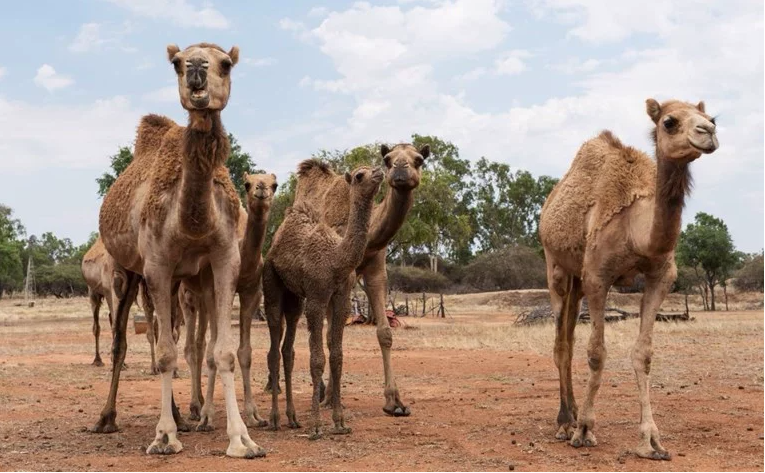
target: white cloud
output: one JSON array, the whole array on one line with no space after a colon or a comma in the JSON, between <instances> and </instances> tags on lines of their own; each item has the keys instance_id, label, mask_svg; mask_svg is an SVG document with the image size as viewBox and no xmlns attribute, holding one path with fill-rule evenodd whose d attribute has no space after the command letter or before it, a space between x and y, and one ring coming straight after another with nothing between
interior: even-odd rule
<instances>
[{"instance_id":1,"label":"white cloud","mask_svg":"<svg viewBox=\"0 0 765 473\"><path fill-rule=\"evenodd\" d=\"M317 7L313 7L310 11L309 9L308 16L313 17L323 17L327 15L328 11L329 10L325 7L321 6Z\"/></svg>"},{"instance_id":2,"label":"white cloud","mask_svg":"<svg viewBox=\"0 0 765 473\"><path fill-rule=\"evenodd\" d=\"M121 44L126 34L130 32L132 28L129 22L125 22L120 25L104 24L92 22L81 25L77 35L69 45L68 49L73 52L78 53L83 53L118 47L121 51L131 53L136 52L137 48L130 46Z\"/></svg>"},{"instance_id":3,"label":"white cloud","mask_svg":"<svg viewBox=\"0 0 765 473\"><path fill-rule=\"evenodd\" d=\"M7 75L7 68L5 67L0 66L0 78L2 78Z\"/></svg>"},{"instance_id":4,"label":"white cloud","mask_svg":"<svg viewBox=\"0 0 765 473\"><path fill-rule=\"evenodd\" d=\"M495 73L498 75L517 75L529 69L525 62L524 59L531 57L531 54L525 50L513 50L506 54L501 58L495 60Z\"/></svg>"},{"instance_id":5,"label":"white cloud","mask_svg":"<svg viewBox=\"0 0 765 473\"><path fill-rule=\"evenodd\" d=\"M487 73L487 69L484 67L477 67L463 74L456 76L455 80L459 82L468 82L476 80L482 77Z\"/></svg>"},{"instance_id":6,"label":"white cloud","mask_svg":"<svg viewBox=\"0 0 765 473\"><path fill-rule=\"evenodd\" d=\"M46 89L50 92L67 87L74 84L74 80L69 76L57 73L53 67L47 64L43 64L38 70L33 80L35 84Z\"/></svg>"},{"instance_id":7,"label":"white cloud","mask_svg":"<svg viewBox=\"0 0 765 473\"><path fill-rule=\"evenodd\" d=\"M135 14L157 20L168 20L177 26L201 28L224 29L230 26L229 20L209 2L203 2L201 7L194 6L186 0L109 0L110 2L127 9Z\"/></svg>"},{"instance_id":8,"label":"white cloud","mask_svg":"<svg viewBox=\"0 0 765 473\"><path fill-rule=\"evenodd\" d=\"M180 101L178 89L178 85L169 85L144 94L142 95L142 99L149 102L168 103L178 102Z\"/></svg>"},{"instance_id":9,"label":"white cloud","mask_svg":"<svg viewBox=\"0 0 765 473\"><path fill-rule=\"evenodd\" d=\"M24 172L72 167L82 168L89 167L102 168L108 165L107 158L121 145L127 145L133 141L139 115L126 98L118 96L81 105L53 106L41 106L19 101L12 101L0 95L0 127L14 132L0 134L0 153L3 157L4 172Z\"/></svg>"},{"instance_id":10,"label":"white cloud","mask_svg":"<svg viewBox=\"0 0 765 473\"><path fill-rule=\"evenodd\" d=\"M548 69L563 73L563 74L570 75L591 72L598 68L602 63L602 61L595 59L580 60L578 57L569 57L566 61L555 64L549 65Z\"/></svg>"}]
</instances>

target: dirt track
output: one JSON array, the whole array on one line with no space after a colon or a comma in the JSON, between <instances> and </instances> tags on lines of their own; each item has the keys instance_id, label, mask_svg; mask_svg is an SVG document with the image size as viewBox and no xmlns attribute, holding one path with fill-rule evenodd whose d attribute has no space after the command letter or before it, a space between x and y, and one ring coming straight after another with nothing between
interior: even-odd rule
<instances>
[{"instance_id":1,"label":"dirt track","mask_svg":"<svg viewBox=\"0 0 765 473\"><path fill-rule=\"evenodd\" d=\"M128 369L123 371L118 407L119 433L98 436L83 430L95 422L108 390L109 367L92 368L92 339L85 300L66 303L74 318L53 322L18 319L0 329L0 469L7 470L262 470L507 470L511 464L517 470L763 470L763 312L695 313L696 322L681 324L657 324L652 379L654 415L666 447L673 453L673 461L658 463L635 458L628 450L637 444L639 415L636 387L628 353L637 332L637 320L610 325L605 333L609 352L602 388L596 404L598 448L576 450L554 439L558 399L557 373L551 356L553 326L519 328L511 326L514 313L491 311L460 313L446 320L405 319L409 327L396 329L394 336L394 364L401 393L414 412L410 418L389 418L382 413L382 366L373 328L351 326L346 332L343 400L352 434L309 442L304 430L271 432L251 428L251 437L269 451L266 459L245 460L226 459L225 413L220 387L216 391L215 432L180 434L185 450L174 457L152 457L144 454L159 416L160 379L148 374L148 349L144 335L129 335ZM299 419L307 424L311 390L305 329L300 329L296 360L296 399ZM261 323L253 328L255 386L263 385L268 332ZM575 358L575 389L580 398L588 375L584 351L589 327L577 328L578 343ZM181 379L174 382L175 395L185 415L188 404L188 371L180 357ZM256 402L262 415L267 416L270 398L256 390ZM108 348L110 335L107 321L102 333L102 346ZM55 300L34 309L55 312ZM325 423L330 421L330 412L323 411ZM14 309L5 304L0 312Z\"/></svg>"}]
</instances>

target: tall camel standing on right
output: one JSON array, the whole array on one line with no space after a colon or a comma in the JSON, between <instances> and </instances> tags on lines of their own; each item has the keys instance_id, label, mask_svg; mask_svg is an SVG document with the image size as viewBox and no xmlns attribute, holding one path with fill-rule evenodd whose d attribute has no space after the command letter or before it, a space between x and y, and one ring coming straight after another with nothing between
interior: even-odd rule
<instances>
[{"instance_id":1,"label":"tall camel standing on right","mask_svg":"<svg viewBox=\"0 0 765 473\"><path fill-rule=\"evenodd\" d=\"M414 191L419 185L424 162L430 155L430 145L424 145L418 149L411 144L403 143L390 147L382 144L380 151L386 171L385 179L389 188L384 198L373 210L364 257L355 270L357 277L363 278L365 290L376 325L377 336L383 359L385 404L382 411L391 416L410 416L411 410L401 400L391 364L392 331L385 313L387 291L386 248L404 223L414 203ZM350 206L350 186L343 177L320 166L314 166L298 172L295 204L306 202L318 209L326 223L341 235L345 233L348 222ZM332 402L331 398L327 398L327 404ZM332 388L330 379L328 391Z\"/></svg>"},{"instance_id":2,"label":"tall camel standing on right","mask_svg":"<svg viewBox=\"0 0 765 473\"><path fill-rule=\"evenodd\" d=\"M556 318L556 334L554 356L560 379L560 406L556 439L569 440L573 447L595 446L597 442L594 433L594 400L599 388L606 355L604 340L604 311L607 294L611 286L629 284L634 276L641 273L645 275L645 291L641 302L639 335L632 351L632 364L636 374L641 408L640 442L635 454L644 458L670 460L670 454L661 444L658 430L653 419L649 395L649 377L652 354L652 334L656 313L676 278L674 251L681 229L681 214L692 183L688 165L703 154L713 153L718 147L715 120L705 113L704 103L693 104L672 100L660 104L653 98L646 101L647 112L654 123L655 162L644 153L623 144L607 130L587 142L580 148L569 170L549 195L541 213L540 236L544 249L552 310ZM587 295L593 328L587 350L590 373L583 408L578 409L573 392L571 367L575 328L581 299Z\"/></svg>"},{"instance_id":3,"label":"tall camel standing on right","mask_svg":"<svg viewBox=\"0 0 765 473\"><path fill-rule=\"evenodd\" d=\"M150 114L142 118L137 134L134 160L110 188L101 207L99 229L106 248L116 262L114 288L119 300L115 321L114 362L109 396L94 432L112 432L116 430L116 400L121 365L127 346L125 336L128 311L136 295L139 277L143 277L156 309L158 324L157 362L161 377L161 413L148 454L173 454L184 448L177 437L179 415L173 399L172 374L177 364L177 347L173 337L171 320L180 281L200 274L203 285L214 289L209 300L211 336L216 342L212 351L223 386L227 414L228 456L250 458L265 455L265 451L252 441L237 407L234 384L235 353L231 339L231 310L240 264L237 236L240 200L224 164L230 152L230 143L221 120L221 113L228 103L231 89L231 71L240 56L236 46L227 52L215 44L199 43L182 50L175 45L167 46L167 54L177 78L180 103L188 114L188 126L181 127L168 118Z\"/></svg>"}]
</instances>

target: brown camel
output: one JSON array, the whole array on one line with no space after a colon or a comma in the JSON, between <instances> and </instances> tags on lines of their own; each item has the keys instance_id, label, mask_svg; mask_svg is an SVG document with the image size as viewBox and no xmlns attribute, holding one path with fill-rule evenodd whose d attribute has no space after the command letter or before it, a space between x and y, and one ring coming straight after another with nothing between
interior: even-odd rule
<instances>
[{"instance_id":1,"label":"brown camel","mask_svg":"<svg viewBox=\"0 0 765 473\"><path fill-rule=\"evenodd\" d=\"M252 353L250 338L252 319L256 312L262 296L261 285L262 261L261 252L272 201L278 185L274 174L260 174L250 175L245 172L245 189L247 193L247 210L240 210L240 222L238 233L241 264L237 285L237 290L240 300L240 342L237 354L243 377L245 405L245 423L251 427L263 427L268 423L258 415L257 409L252 399L250 372ZM201 362L205 349L205 335L208 317L202 309L203 289L197 280L185 281L182 286L181 301L187 328L187 335L185 351L186 360L192 369L192 396L190 406L191 420L201 420L198 430L212 430L212 421L215 365L212 351L207 352L208 373L207 396L203 397L201 391ZM194 329L198 311L198 331L195 336ZM214 346L214 341L210 341L210 347Z\"/></svg>"},{"instance_id":2,"label":"brown camel","mask_svg":"<svg viewBox=\"0 0 765 473\"><path fill-rule=\"evenodd\" d=\"M418 149L410 144L397 144L391 148L382 144L380 151L386 170L386 181L389 188L382 202L375 206L371 220L369 235L364 257L356 269L356 276L364 279L364 286L376 324L377 336L383 359L385 404L383 409L386 414L394 416L407 416L411 414L410 408L401 401L391 363L392 332L385 311L387 289L386 248L403 224L414 202L413 192L419 185L423 163L430 155L430 149L427 144ZM348 222L350 202L350 188L342 176L314 167L299 174L295 203L307 202L320 211L324 221L342 236L345 232ZM331 399L327 398L326 403L332 403Z\"/></svg>"},{"instance_id":3,"label":"brown camel","mask_svg":"<svg viewBox=\"0 0 765 473\"><path fill-rule=\"evenodd\" d=\"M82 273L88 287L88 295L93 316L93 324L92 329L95 340L95 358L92 364L96 366L103 366L99 348L100 327L99 314L102 303L105 299L109 310L108 315L110 327L113 327L113 315L114 305L113 282L114 260L108 253L100 236L84 255L82 263ZM142 306L148 322L147 339L149 343L151 355L151 374L159 374L156 367L154 346L155 344L154 329L155 325L153 317L154 308L150 298L146 297L145 285L141 284L140 291Z\"/></svg>"},{"instance_id":4,"label":"brown camel","mask_svg":"<svg viewBox=\"0 0 765 473\"><path fill-rule=\"evenodd\" d=\"M328 322L328 344L330 355L331 396L333 408L334 434L348 434L351 430L345 426L340 394L342 367L342 339L346 316L350 313L350 293L355 280L354 271L364 258L373 207L373 200L384 177L382 169L363 166L344 176L350 187L350 207L347 215L345 236L341 237L325 223L316 209L306 202L298 203L290 209L274 237L274 241L267 255L263 270L263 294L271 341L268 360L272 386L278 386L279 354L284 322L286 322L286 336L281 350L284 357L285 385L289 426L295 428L300 426L296 418L292 395L292 372L294 364L294 343L297 324L304 305L310 336L310 363L313 386L311 439L320 438L320 387L325 364L323 342L323 322L326 314ZM299 164L299 175L317 171L331 175L327 165L315 160L308 160ZM278 389L272 389L271 428L279 429Z\"/></svg>"},{"instance_id":5,"label":"brown camel","mask_svg":"<svg viewBox=\"0 0 765 473\"><path fill-rule=\"evenodd\" d=\"M706 114L703 101L697 105L676 101L661 103L649 98L646 103L648 114L654 122L655 162L642 152L623 144L607 130L585 143L580 149L569 170L549 195L541 213L540 234L546 258L548 283L553 311L556 316L555 362L560 375L560 407L556 437L561 440L569 439L572 447L595 446L594 423L594 400L599 388L606 355L604 340L604 308L608 291L612 285L630 284L635 274L644 273L646 282L641 305L640 331L631 356L637 379L641 407L640 442L636 452L640 457L668 460L670 455L661 444L658 430L654 422L649 397L649 376L652 353L652 334L656 313L676 278L674 251L681 228L681 214L691 183L689 164L703 154L713 153L718 147L714 119ZM582 408L578 409L573 392L571 366L576 322L582 295L588 298L592 329L587 351L590 374Z\"/></svg>"},{"instance_id":6,"label":"brown camel","mask_svg":"<svg viewBox=\"0 0 765 473\"><path fill-rule=\"evenodd\" d=\"M184 128L167 118L154 115L145 116L139 125L133 162L118 178L105 197L100 214L100 233L107 250L114 257L117 267L114 285L119 301L115 322L115 359L109 397L94 430L100 432L115 431L116 399L121 364L126 352L125 335L128 309L136 295L139 278L144 278L158 318L157 364L162 378L161 413L154 440L146 451L150 454L172 454L183 450L177 435L177 411L172 394L172 375L177 363L177 348L173 337L171 320L180 281L200 274L203 284L214 288L210 303L211 331L215 340L214 357L222 381L227 410L228 456L249 458L265 455L265 451L251 440L237 408L234 387L234 350L230 334L230 314L240 263L236 239L240 202L224 164L231 148L219 115L229 100L232 68L238 61L240 51L235 46L227 53L217 45L200 43L181 51L175 44L167 47L168 57L176 71L181 105L189 114L188 126Z\"/></svg>"}]
</instances>

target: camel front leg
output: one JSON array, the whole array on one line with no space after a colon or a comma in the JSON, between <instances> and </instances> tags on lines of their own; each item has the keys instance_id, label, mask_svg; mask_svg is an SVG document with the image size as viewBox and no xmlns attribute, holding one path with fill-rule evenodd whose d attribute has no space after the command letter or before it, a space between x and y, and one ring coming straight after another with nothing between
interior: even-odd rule
<instances>
[{"instance_id":1,"label":"camel front leg","mask_svg":"<svg viewBox=\"0 0 765 473\"><path fill-rule=\"evenodd\" d=\"M127 348L126 334L129 312L137 295L139 275L133 272L123 271L118 274L115 270L115 284L124 285L124 291L119 292L120 297L117 306L113 328L112 359L112 374L109 394L105 405L101 412L99 420L90 431L97 433L109 433L118 431L116 423L116 400L119 384L120 373L123 366Z\"/></svg>"},{"instance_id":2,"label":"camel front leg","mask_svg":"<svg viewBox=\"0 0 765 473\"><path fill-rule=\"evenodd\" d=\"M302 312L302 299L290 293L283 300L283 306L284 318L286 322L286 333L282 347L282 352L284 368L286 400L286 413L288 421L288 426L293 429L300 428L301 424L297 421L295 408L294 404L292 382L292 375L294 367L294 360L295 354L294 345L298 321Z\"/></svg>"},{"instance_id":3,"label":"camel front leg","mask_svg":"<svg viewBox=\"0 0 765 473\"><path fill-rule=\"evenodd\" d=\"M322 338L323 338L323 330L324 320L327 308L327 302L323 301L307 299L306 304L306 317L309 333L310 361L310 369L313 386L313 391L311 412L312 424L309 436L309 440L316 440L321 438L321 421L319 405L321 400L321 384L326 362Z\"/></svg>"},{"instance_id":4,"label":"camel front leg","mask_svg":"<svg viewBox=\"0 0 765 473\"><path fill-rule=\"evenodd\" d=\"M647 274L645 290L641 303L641 318L639 335L632 351L632 364L635 371L639 393L641 412L640 432L641 440L635 452L640 457L658 460L670 460L672 455L661 445L659 431L653 419L650 398L650 374L652 355L652 334L657 311L667 295L676 278L677 271L674 262L670 260L657 274Z\"/></svg>"},{"instance_id":5,"label":"camel front leg","mask_svg":"<svg viewBox=\"0 0 765 473\"><path fill-rule=\"evenodd\" d=\"M236 282L239 274L240 264L240 256L237 246L225 248L224 253L216 254L211 258L215 293L215 309L211 318L211 324L217 328L217 338L214 344L214 360L222 382L226 407L227 421L227 432L229 439L229 445L226 452L227 456L239 458L252 458L265 456L265 450L253 442L241 417L237 403L234 384L234 372L235 354L231 337L231 313Z\"/></svg>"},{"instance_id":6,"label":"camel front leg","mask_svg":"<svg viewBox=\"0 0 765 473\"><path fill-rule=\"evenodd\" d=\"M173 373L177 366L177 349L173 334L172 316L173 306L173 288L172 273L166 269L167 264L147 263L145 267L145 278L148 292L156 308L156 317L158 324L157 358L157 365L161 378L161 411L160 418L155 431L155 439L146 450L146 454L172 454L179 453L183 448L182 444L177 437L178 427L174 418L172 385Z\"/></svg>"},{"instance_id":7,"label":"camel front leg","mask_svg":"<svg viewBox=\"0 0 765 473\"><path fill-rule=\"evenodd\" d=\"M328 345L329 349L331 390L327 395L332 400L334 428L332 434L351 434L351 429L345 425L343 409L341 398L341 385L343 358L343 348L342 343L346 317L351 313L350 298L350 290L356 278L351 277L347 285L333 295L331 303L330 323L328 325Z\"/></svg>"},{"instance_id":8,"label":"camel front leg","mask_svg":"<svg viewBox=\"0 0 765 473\"><path fill-rule=\"evenodd\" d=\"M197 308L200 304L196 300L197 296L184 286L179 291L179 298L180 308L183 315L186 328L186 335L184 349L184 356L188 365L190 370L191 386L191 398L189 408L189 419L195 421L199 421L203 398L201 390L201 366L199 353L196 346L197 328Z\"/></svg>"},{"instance_id":9,"label":"camel front leg","mask_svg":"<svg viewBox=\"0 0 765 473\"><path fill-rule=\"evenodd\" d=\"M217 326L214 322L215 298L213 283L211 275L208 269L201 281L202 292L201 301L199 308L199 321L198 325L199 331L197 335L197 356L201 359L204 348L204 343L199 343L200 336L204 339L203 331L209 324L210 332L210 340L204 356L207 368L207 385L205 397L203 401L199 425L198 423L196 431L211 431L214 429L213 425L214 405L213 401L215 382L217 371L214 354L214 350L218 336L218 330ZM200 383L201 381L201 362L197 361L200 368Z\"/></svg>"},{"instance_id":10,"label":"camel front leg","mask_svg":"<svg viewBox=\"0 0 765 473\"><path fill-rule=\"evenodd\" d=\"M89 288L89 300L93 318L92 331L95 341L95 355L94 360L92 363L93 366L102 367L104 364L100 356L100 344L99 340L100 336L100 326L99 315L102 299L100 295L96 294L93 290Z\"/></svg>"},{"instance_id":11,"label":"camel front leg","mask_svg":"<svg viewBox=\"0 0 765 473\"><path fill-rule=\"evenodd\" d=\"M154 313L155 309L152 301L148 293L145 281L142 281L140 288L141 299L143 303L143 307L147 325L147 340L150 348L151 364L151 375L158 375L159 373L156 362L155 348L157 341L156 327Z\"/></svg>"},{"instance_id":12,"label":"camel front leg","mask_svg":"<svg viewBox=\"0 0 765 473\"><path fill-rule=\"evenodd\" d=\"M258 304L260 300L260 285L256 285L255 287L246 289L239 292L240 298L240 341L237 356L242 373L244 394L245 423L250 427L264 427L268 425L266 421L260 417L257 408L252 399L251 378L251 364L252 360L251 333L252 318L256 313Z\"/></svg>"},{"instance_id":13,"label":"camel front leg","mask_svg":"<svg viewBox=\"0 0 765 473\"><path fill-rule=\"evenodd\" d=\"M385 397L385 405L382 410L387 414L393 416L409 416L411 412L410 408L401 401L391 362L391 349L393 341L392 331L385 313L385 300L387 292L387 275L384 257L385 253L381 252L383 258L374 264L374 268L369 268L364 274L365 289L370 304L372 315L375 319L377 336L382 355L385 381L384 393Z\"/></svg>"},{"instance_id":14,"label":"camel front leg","mask_svg":"<svg viewBox=\"0 0 765 473\"><path fill-rule=\"evenodd\" d=\"M601 384L603 370L606 358L606 349L604 339L604 318L605 302L609 285L600 279L587 275L585 283L584 292L588 300L592 330L587 349L588 363L590 371L584 402L578 416L577 428L571 439L570 444L577 448L582 446L593 447L597 445L597 441L593 431L595 421L594 402Z\"/></svg>"}]
</instances>

